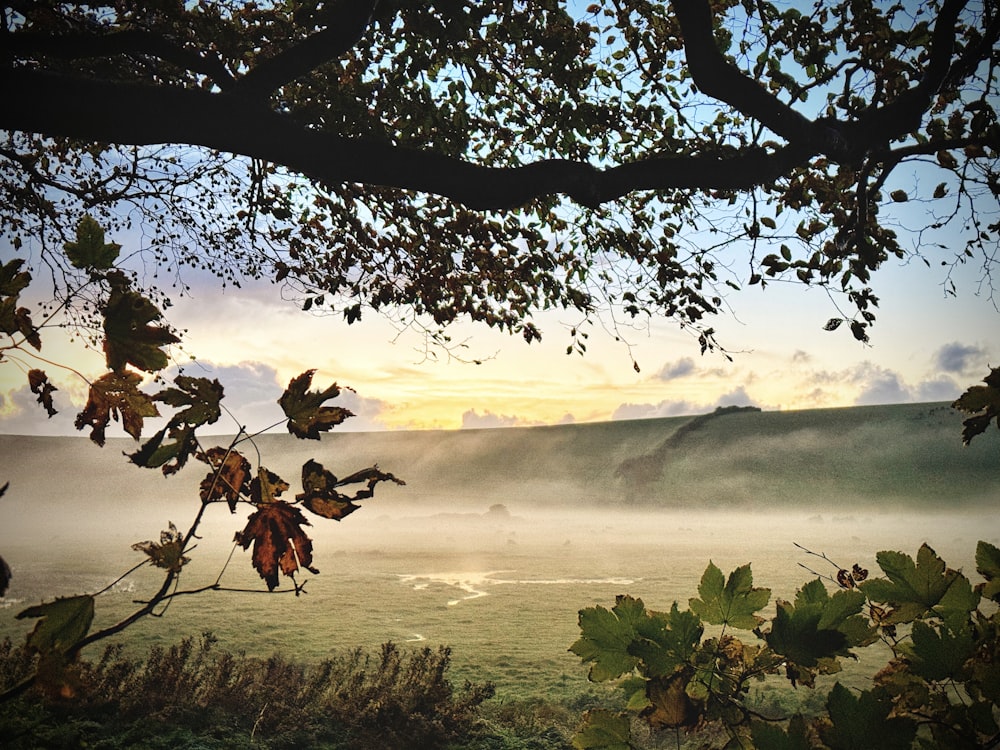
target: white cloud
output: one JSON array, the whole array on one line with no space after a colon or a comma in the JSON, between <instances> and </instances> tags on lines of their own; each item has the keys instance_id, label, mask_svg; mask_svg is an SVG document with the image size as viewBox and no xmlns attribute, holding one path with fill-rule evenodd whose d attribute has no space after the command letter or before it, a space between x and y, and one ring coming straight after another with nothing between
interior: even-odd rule
<instances>
[{"instance_id":1,"label":"white cloud","mask_svg":"<svg viewBox=\"0 0 1000 750\"><path fill-rule=\"evenodd\" d=\"M63 392L59 390L52 394L54 407L58 413L49 419L45 410L37 401L37 396L26 386L12 391L5 395L0 392L0 431L7 434L24 435L63 435L76 433L74 422L79 410L73 406ZM110 428L108 434L112 434Z\"/></svg>"},{"instance_id":2,"label":"white cloud","mask_svg":"<svg viewBox=\"0 0 1000 750\"><path fill-rule=\"evenodd\" d=\"M714 411L717 407L754 405L760 406L746 391L745 386L740 386L721 396L712 403L698 404L685 400L664 400L657 404L643 403L621 403L614 411L610 419L615 420L658 418L708 413Z\"/></svg>"}]
</instances>

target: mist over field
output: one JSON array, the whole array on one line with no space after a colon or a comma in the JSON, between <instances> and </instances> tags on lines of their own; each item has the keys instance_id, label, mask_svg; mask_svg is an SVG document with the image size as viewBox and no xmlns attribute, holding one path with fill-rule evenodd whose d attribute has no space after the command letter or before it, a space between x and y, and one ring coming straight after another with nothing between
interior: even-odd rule
<instances>
[{"instance_id":1,"label":"mist over field","mask_svg":"<svg viewBox=\"0 0 1000 750\"><path fill-rule=\"evenodd\" d=\"M319 575L308 574L307 596L210 593L176 599L164 618L147 619L121 636L137 649L212 629L228 648L266 655L279 650L318 660L333 651L388 642L452 645L459 677L493 680L511 692L578 690L586 686L586 671L566 649L577 636L576 611L593 604L612 605L617 594L641 595L653 609L688 602L709 559L726 571L752 561L755 580L784 598L830 565L794 546L799 544L848 566L856 562L876 573L875 552L893 548L911 553L928 541L951 566L972 571L976 540L1000 542L1000 440L993 429L963 448L960 415L941 403L787 412L728 409L699 417L485 430L330 434L318 442L271 434L255 440L263 464L299 490L301 465L311 457L341 477L374 464L406 481L406 486L380 484L358 511L340 523L314 516L309 531ZM157 538L170 521L185 530L198 510L198 487L208 468L194 461L172 478L130 465L121 452L136 449L130 440L110 440L103 450L83 438L0 437L0 480L11 484L0 504L0 551L15 573L9 592L0 602L0 634L22 639L34 622L14 620L16 612L44 599L100 590L143 558L130 545ZM221 574L226 587L264 589L244 549L233 550L233 534L245 525L249 508L210 507L180 584L186 589L211 584ZM157 585L157 571L143 568L98 597L95 628L113 623L135 608L133 601ZM252 445L240 449L255 463Z\"/></svg>"}]
</instances>

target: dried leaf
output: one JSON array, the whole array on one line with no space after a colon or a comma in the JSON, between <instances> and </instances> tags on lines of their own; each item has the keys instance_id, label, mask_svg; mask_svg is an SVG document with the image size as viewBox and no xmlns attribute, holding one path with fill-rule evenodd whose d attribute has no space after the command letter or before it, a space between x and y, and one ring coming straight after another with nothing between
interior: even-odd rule
<instances>
[{"instance_id":1,"label":"dried leaf","mask_svg":"<svg viewBox=\"0 0 1000 750\"><path fill-rule=\"evenodd\" d=\"M241 496L250 494L249 478L252 470L249 461L239 452L219 447L213 447L203 454L198 454L198 458L211 466L213 470L200 483L200 495L203 502L210 502L225 499L233 513Z\"/></svg>"},{"instance_id":2,"label":"dried leaf","mask_svg":"<svg viewBox=\"0 0 1000 750\"><path fill-rule=\"evenodd\" d=\"M282 500L261 505L257 511L251 515L244 530L235 534L235 542L246 549L253 543L252 563L271 591L278 586L278 570L292 578L300 566L314 573L320 572L312 566L312 541L303 531L301 527L310 524L299 509Z\"/></svg>"},{"instance_id":3,"label":"dried leaf","mask_svg":"<svg viewBox=\"0 0 1000 750\"><path fill-rule=\"evenodd\" d=\"M28 373L28 379L31 392L37 395L37 402L43 406L50 418L59 412L54 408L52 393L58 389L49 382L46 374L43 370L37 369L31 369Z\"/></svg>"},{"instance_id":4,"label":"dried leaf","mask_svg":"<svg viewBox=\"0 0 1000 750\"><path fill-rule=\"evenodd\" d=\"M315 370L308 370L290 381L289 385L278 401L289 421L287 425L289 432L302 439L319 439L320 433L331 429L353 415L349 410L339 407L322 406L323 402L340 395L340 390L335 383L324 391L308 391Z\"/></svg>"},{"instance_id":5,"label":"dried leaf","mask_svg":"<svg viewBox=\"0 0 1000 750\"><path fill-rule=\"evenodd\" d=\"M87 405L74 422L76 429L80 430L89 425L91 429L90 439L103 447L105 440L105 430L112 418L117 422L120 417L123 427L129 435L136 439L140 437L144 418L159 416L156 406L148 396L137 389L142 380L140 375L129 372L111 372L91 384Z\"/></svg>"},{"instance_id":6,"label":"dried leaf","mask_svg":"<svg viewBox=\"0 0 1000 750\"><path fill-rule=\"evenodd\" d=\"M160 542L146 541L133 544L131 549L145 553L149 556L154 565L177 574L190 559L182 554L183 550L183 536L171 521L168 530L161 532Z\"/></svg>"},{"instance_id":7,"label":"dried leaf","mask_svg":"<svg viewBox=\"0 0 1000 750\"><path fill-rule=\"evenodd\" d=\"M374 496L374 487L380 482L388 480L402 486L406 483L390 474L380 471L377 466L362 470L340 480L316 461L310 460L303 465L302 472L303 493L297 495L296 500L301 502L309 510L321 516L339 521L359 508L354 502ZM351 495L341 494L335 488L365 482L367 486Z\"/></svg>"},{"instance_id":8,"label":"dried leaf","mask_svg":"<svg viewBox=\"0 0 1000 750\"><path fill-rule=\"evenodd\" d=\"M217 379L197 378L180 375L173 380L177 388L166 388L153 396L153 400L165 403L175 408L185 407L171 418L173 425L182 423L193 426L215 423L221 416L220 402L224 394L223 388Z\"/></svg>"},{"instance_id":9,"label":"dried leaf","mask_svg":"<svg viewBox=\"0 0 1000 750\"><path fill-rule=\"evenodd\" d=\"M263 467L259 467L257 476L250 483L249 491L251 502L257 505L274 502L281 493L289 489L290 485L277 475Z\"/></svg>"}]
</instances>

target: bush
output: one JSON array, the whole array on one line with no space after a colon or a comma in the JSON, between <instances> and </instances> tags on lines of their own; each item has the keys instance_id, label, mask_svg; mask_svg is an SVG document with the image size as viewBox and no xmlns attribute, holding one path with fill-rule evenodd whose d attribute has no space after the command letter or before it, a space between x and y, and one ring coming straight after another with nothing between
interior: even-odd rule
<instances>
[{"instance_id":1,"label":"bush","mask_svg":"<svg viewBox=\"0 0 1000 750\"><path fill-rule=\"evenodd\" d=\"M72 747L87 743L98 747L143 746L223 748L245 746L252 741L261 747L437 748L461 739L474 728L478 706L493 695L492 684L467 685L456 691L446 677L452 652L446 647L409 652L387 642L375 656L357 649L311 666L294 662L277 655L262 660L215 649L214 636L206 633L199 639L187 638L168 648L153 647L143 660L127 659L118 645L109 646L97 662L80 662L76 673L77 695L71 699L40 701L36 690L0 707L0 742L5 748ZM8 685L32 671L31 658L7 640L0 644L0 673Z\"/></svg>"}]
</instances>

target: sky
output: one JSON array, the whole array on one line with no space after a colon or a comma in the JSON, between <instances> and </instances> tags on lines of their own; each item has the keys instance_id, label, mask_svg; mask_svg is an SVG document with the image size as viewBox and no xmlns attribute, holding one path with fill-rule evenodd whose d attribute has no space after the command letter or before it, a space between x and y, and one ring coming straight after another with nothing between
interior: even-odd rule
<instances>
[{"instance_id":1,"label":"sky","mask_svg":"<svg viewBox=\"0 0 1000 750\"><path fill-rule=\"evenodd\" d=\"M276 401L288 381L305 370L315 368L314 389L334 382L352 388L334 402L356 413L337 430L457 429L540 425L700 414L726 405L753 405L768 411L953 400L1000 362L1000 315L978 281L982 270L971 264L957 270L958 298L944 295L944 268L891 260L872 280L881 303L869 346L855 341L846 328L828 333L821 328L837 312L824 290L780 283L729 293L730 310L712 322L732 361L719 353L701 354L697 341L668 321L655 321L647 330L625 331L624 342L598 327L592 328L586 355L566 355L572 318L549 312L537 318L544 339L532 345L481 326L455 326L450 334L467 360L482 359L482 365L450 358L443 351L428 359L422 338L413 332L399 333L388 320L372 314L350 327L340 318L303 312L270 284L252 284L224 291L209 280L196 279L189 296L175 299L168 320L188 333L170 353L186 374L220 379L231 414L212 429L231 434L241 425L255 433L282 420ZM57 416L48 420L25 384L24 365L0 362L0 432L16 434L74 434L73 420L86 401L86 386L78 377L50 365L25 359L25 366L45 368L56 387ZM103 374L103 356L46 330L44 354L51 361L71 363L88 377ZM108 435L125 434L114 424Z\"/></svg>"}]
</instances>

